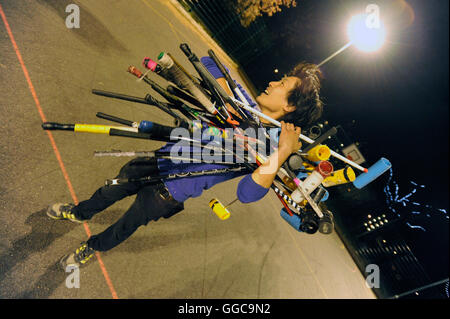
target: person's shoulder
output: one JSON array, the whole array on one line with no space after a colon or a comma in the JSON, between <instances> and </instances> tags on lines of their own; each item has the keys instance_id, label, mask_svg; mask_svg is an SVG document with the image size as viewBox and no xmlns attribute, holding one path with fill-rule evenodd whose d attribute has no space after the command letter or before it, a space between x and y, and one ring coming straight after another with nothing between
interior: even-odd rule
<instances>
[{"instance_id":1,"label":"person's shoulder","mask_svg":"<svg viewBox=\"0 0 450 319\"><path fill-rule=\"evenodd\" d=\"M215 64L214 60L210 57L208 56L204 56L200 58L200 60L204 65L209 64L207 65Z\"/></svg>"}]
</instances>

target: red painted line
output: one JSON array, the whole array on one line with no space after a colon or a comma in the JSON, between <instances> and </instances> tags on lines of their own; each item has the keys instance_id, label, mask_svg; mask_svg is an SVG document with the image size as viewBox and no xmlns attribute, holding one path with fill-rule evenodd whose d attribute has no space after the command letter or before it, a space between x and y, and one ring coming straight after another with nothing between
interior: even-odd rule
<instances>
[{"instance_id":1,"label":"red painted line","mask_svg":"<svg viewBox=\"0 0 450 319\"><path fill-rule=\"evenodd\" d=\"M0 3L0 15L3 21L18 59L23 71L25 77L34 100L38 111L42 121L45 122L47 121L44 113L42 109L35 90L30 78L28 71L25 65L20 52L13 35L5 14ZM52 134L50 131L46 131L58 162L62 172L70 193L75 204L79 203L71 182L64 165L61 156L54 139ZM118 299L118 297L99 252L95 252L101 269L111 293L113 299ZM86 232L89 238L91 236L91 232L86 222L83 224Z\"/></svg>"}]
</instances>

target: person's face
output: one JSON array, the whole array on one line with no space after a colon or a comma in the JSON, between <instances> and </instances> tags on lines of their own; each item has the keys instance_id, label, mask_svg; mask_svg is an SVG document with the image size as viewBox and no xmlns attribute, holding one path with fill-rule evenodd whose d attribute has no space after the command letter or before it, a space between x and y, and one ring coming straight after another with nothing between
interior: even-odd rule
<instances>
[{"instance_id":1,"label":"person's face","mask_svg":"<svg viewBox=\"0 0 450 319\"><path fill-rule=\"evenodd\" d=\"M285 76L279 81L268 82L270 83L266 90L259 95L256 99L257 102L263 112L265 111L272 114L281 114L277 117L279 117L293 110L294 106L289 106L288 99L289 94L295 87L299 85L301 80L299 78L290 76L289 77Z\"/></svg>"}]
</instances>

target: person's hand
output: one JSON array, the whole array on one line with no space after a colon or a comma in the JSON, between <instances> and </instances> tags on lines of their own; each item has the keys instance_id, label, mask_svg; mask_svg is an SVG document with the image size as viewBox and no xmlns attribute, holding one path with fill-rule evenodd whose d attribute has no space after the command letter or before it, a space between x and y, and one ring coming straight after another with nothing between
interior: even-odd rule
<instances>
[{"instance_id":1,"label":"person's hand","mask_svg":"<svg viewBox=\"0 0 450 319\"><path fill-rule=\"evenodd\" d=\"M288 155L299 150L303 144L299 141L299 137L301 132L301 127L296 127L292 124L281 121L281 133L279 137L279 151L287 154Z\"/></svg>"},{"instance_id":2,"label":"person's hand","mask_svg":"<svg viewBox=\"0 0 450 319\"><path fill-rule=\"evenodd\" d=\"M278 151L270 155L267 161L257 168L252 174L254 182L265 188L269 188L273 182L280 168L287 159L291 153L298 151L302 145L299 141L299 136L301 132L300 128L288 123L281 121L281 133L279 139L279 144Z\"/></svg>"}]
</instances>

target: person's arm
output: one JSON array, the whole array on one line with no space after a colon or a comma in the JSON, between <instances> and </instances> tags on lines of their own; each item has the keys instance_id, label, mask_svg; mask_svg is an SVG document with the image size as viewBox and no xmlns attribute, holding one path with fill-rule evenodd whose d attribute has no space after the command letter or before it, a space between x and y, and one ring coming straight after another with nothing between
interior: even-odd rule
<instances>
[{"instance_id":1,"label":"person's arm","mask_svg":"<svg viewBox=\"0 0 450 319\"><path fill-rule=\"evenodd\" d=\"M298 141L301 129L289 123L287 124L281 121L282 128L279 140L279 149L269 156L268 160L254 171L253 173L246 176L239 182L237 192L238 199L243 203L248 203L258 201L266 195L270 188L280 167L287 159L291 153L298 151L301 147L301 142Z\"/></svg>"},{"instance_id":2,"label":"person's arm","mask_svg":"<svg viewBox=\"0 0 450 319\"><path fill-rule=\"evenodd\" d=\"M296 127L292 124L281 121L282 128L281 129L281 133L279 139L279 148L274 153L269 156L268 160L256 169L251 175L253 180L259 185L266 188L269 188L276 176L279 169L282 165L292 153L298 151L301 147L301 143L299 140L299 136L301 132L301 128Z\"/></svg>"}]
</instances>

